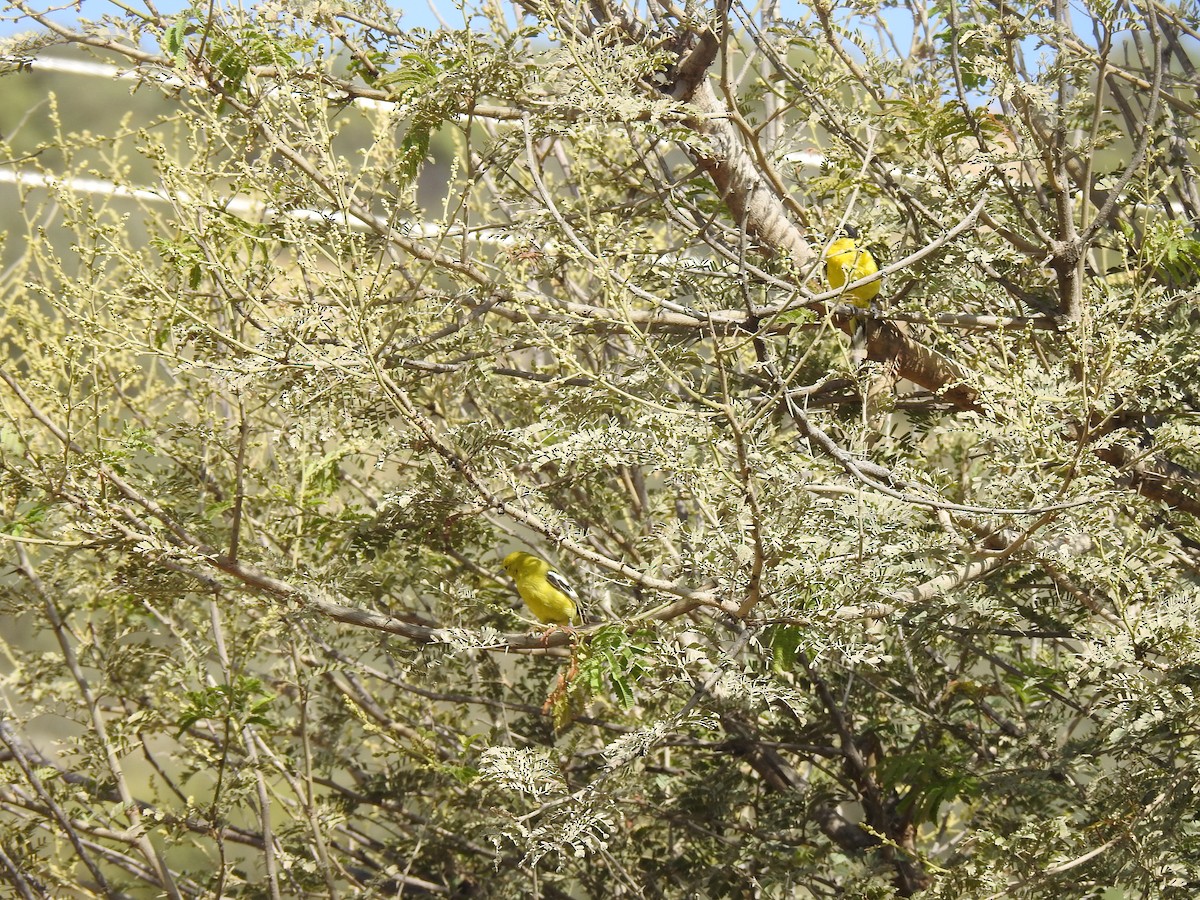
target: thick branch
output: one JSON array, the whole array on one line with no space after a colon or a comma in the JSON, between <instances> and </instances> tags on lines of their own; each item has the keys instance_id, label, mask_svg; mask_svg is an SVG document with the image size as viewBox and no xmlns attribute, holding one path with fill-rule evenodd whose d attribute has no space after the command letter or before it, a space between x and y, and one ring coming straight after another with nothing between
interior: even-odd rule
<instances>
[{"instance_id":1,"label":"thick branch","mask_svg":"<svg viewBox=\"0 0 1200 900\"><path fill-rule=\"evenodd\" d=\"M687 99L699 115L692 125L708 138L711 155L699 155L697 161L712 179L736 222L760 241L762 250L771 255L779 254L788 257L798 269L803 270L814 258L815 252L798 227L793 224L781 199L777 196L761 173L729 117L729 111L716 96L708 80L700 81Z\"/></svg>"},{"instance_id":2,"label":"thick branch","mask_svg":"<svg viewBox=\"0 0 1200 900\"><path fill-rule=\"evenodd\" d=\"M1095 449L1098 457L1121 471L1132 487L1144 496L1164 503L1179 510L1200 518L1200 477L1193 471L1163 458L1147 458L1130 447L1122 446L1109 446Z\"/></svg>"}]
</instances>

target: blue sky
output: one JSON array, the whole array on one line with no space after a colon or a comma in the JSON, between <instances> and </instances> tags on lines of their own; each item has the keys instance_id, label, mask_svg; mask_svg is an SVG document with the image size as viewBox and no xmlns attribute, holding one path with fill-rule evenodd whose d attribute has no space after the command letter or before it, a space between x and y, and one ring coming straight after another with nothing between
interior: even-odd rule
<instances>
[{"instance_id":1,"label":"blue sky","mask_svg":"<svg viewBox=\"0 0 1200 900\"><path fill-rule=\"evenodd\" d=\"M391 3L390 7L397 12L400 24L407 28L437 28L440 24L431 9L431 5L437 8L450 27L462 27L463 19L454 0L404 0ZM51 6L64 7L52 15L55 20L67 24L81 17L94 19L120 10L107 0L79 0L75 4L63 3L53 3L43 0L34 6L44 8ZM170 16L191 5L183 0L156 0L155 6L162 14ZM800 12L801 0L782 0L778 5L780 16L795 16ZM28 30L28 26L22 26L6 20L0 22L0 35ZM207 0L197 0L196 5L203 9L207 7ZM253 0L242 0L243 6L254 6ZM134 8L139 8L138 0L134 0L129 4ZM231 0L218 0L226 5Z\"/></svg>"},{"instance_id":2,"label":"blue sky","mask_svg":"<svg viewBox=\"0 0 1200 900\"><path fill-rule=\"evenodd\" d=\"M435 29L439 27L438 17L431 7L436 8L449 27L462 28L465 23L457 4L463 0L399 0L388 5L395 11L395 19L402 28L410 29L419 28ZM106 14L121 14L121 9L109 0L37 0L30 0L36 8L57 8L51 18L68 25L79 18L97 19ZM883 15L901 47L906 48L912 33L912 17L901 7L884 10ZM172 16L191 5L206 10L210 0L155 0L154 6L164 15ZM809 0L778 0L775 13L782 18L803 18ZM10 21L13 11L7 5L0 19L0 36L30 29L28 24ZM213 0L217 5L253 7L257 0ZM875 45L878 37L872 29L860 37ZM895 51L885 45L875 50L886 56ZM128 0L128 5L135 9L143 5L137 0ZM653 0L638 0L637 5L640 9ZM483 0L465 0L473 6L478 6ZM486 23L479 22L476 27L487 28ZM747 2L747 6L754 7L754 2ZM501 4L511 10L511 4Z\"/></svg>"},{"instance_id":3,"label":"blue sky","mask_svg":"<svg viewBox=\"0 0 1200 900\"><path fill-rule=\"evenodd\" d=\"M75 5L69 5L61 3L34 3L35 7L45 8L49 6L66 7L51 15L54 20L67 24L79 18L97 18L106 14L117 13L121 11L106 0L80 0ZM438 23L426 0L408 0L408 2L391 3L391 7L400 14L400 24L410 28L437 28ZM461 15L457 11L453 0L433 0L434 5L441 11L448 24L453 26L462 24ZM191 5L183 0L157 0L154 5L162 14L170 16ZM23 26L6 20L0 23L0 34L11 34L15 32L29 30L27 26ZM140 5L134 0L129 5L136 9ZM208 3L200 2L200 7L205 8ZM244 6L254 6L253 2L246 2Z\"/></svg>"}]
</instances>

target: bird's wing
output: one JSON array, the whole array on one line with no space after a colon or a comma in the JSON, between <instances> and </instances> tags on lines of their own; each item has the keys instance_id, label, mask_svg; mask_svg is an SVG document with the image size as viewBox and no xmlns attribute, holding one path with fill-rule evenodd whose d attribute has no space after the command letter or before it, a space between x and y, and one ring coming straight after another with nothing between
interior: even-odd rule
<instances>
[{"instance_id":1,"label":"bird's wing","mask_svg":"<svg viewBox=\"0 0 1200 900\"><path fill-rule=\"evenodd\" d=\"M570 597L575 602L575 623L585 625L593 623L593 618L585 608L584 604L570 583L560 574L553 570L548 570L545 577L548 583Z\"/></svg>"},{"instance_id":2,"label":"bird's wing","mask_svg":"<svg viewBox=\"0 0 1200 900\"><path fill-rule=\"evenodd\" d=\"M561 575L552 569L547 571L545 575L546 579L552 586L573 599L578 600L578 596L571 584Z\"/></svg>"}]
</instances>

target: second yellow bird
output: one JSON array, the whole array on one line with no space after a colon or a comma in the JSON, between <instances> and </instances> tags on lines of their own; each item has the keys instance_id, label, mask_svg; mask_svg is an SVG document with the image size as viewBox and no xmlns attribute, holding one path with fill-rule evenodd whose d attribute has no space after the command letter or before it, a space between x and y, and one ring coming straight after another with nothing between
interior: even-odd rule
<instances>
[{"instance_id":1,"label":"second yellow bird","mask_svg":"<svg viewBox=\"0 0 1200 900\"><path fill-rule=\"evenodd\" d=\"M835 290L879 272L878 265L869 251L856 245L857 230L849 227L844 230L845 236L835 239L825 251L826 274L829 285ZM847 290L844 295L845 302L864 308L868 307L881 290L881 279Z\"/></svg>"},{"instance_id":2,"label":"second yellow bird","mask_svg":"<svg viewBox=\"0 0 1200 900\"><path fill-rule=\"evenodd\" d=\"M568 625L579 621L577 596L569 583L544 560L526 552L516 551L507 555L502 562L502 566L515 583L519 594L535 617L544 624Z\"/></svg>"}]
</instances>

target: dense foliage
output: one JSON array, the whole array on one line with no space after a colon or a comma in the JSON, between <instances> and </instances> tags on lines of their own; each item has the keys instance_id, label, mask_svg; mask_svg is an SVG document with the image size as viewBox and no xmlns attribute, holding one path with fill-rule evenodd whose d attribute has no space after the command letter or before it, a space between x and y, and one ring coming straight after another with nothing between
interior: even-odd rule
<instances>
[{"instance_id":1,"label":"dense foliage","mask_svg":"<svg viewBox=\"0 0 1200 900\"><path fill-rule=\"evenodd\" d=\"M378 0L198 6L174 17L120 4L107 19L74 25L18 0L9 12L33 32L6 41L7 91L68 45L122 71L140 110L73 127L50 95L4 126L5 170L21 174L19 223L6 234L0 379L0 480L5 710L0 728L0 874L16 896L649 896L1195 897L1199 885L1200 455L1196 22L1196 7L1054 0L748 5L738 2L489 2L440 31L411 30ZM573 632L535 629L498 562L520 547L548 557L578 585L594 622ZM871 310L844 304L822 279L822 247L851 224L885 264L884 290Z\"/></svg>"}]
</instances>

